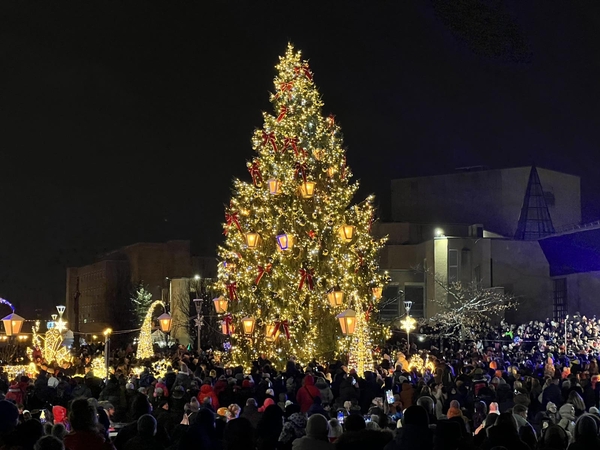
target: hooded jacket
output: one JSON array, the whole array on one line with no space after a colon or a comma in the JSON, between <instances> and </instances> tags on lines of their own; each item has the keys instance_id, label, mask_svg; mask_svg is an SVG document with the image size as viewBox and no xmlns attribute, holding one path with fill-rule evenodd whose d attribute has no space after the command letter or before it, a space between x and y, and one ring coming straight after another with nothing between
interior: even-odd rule
<instances>
[{"instance_id":1,"label":"hooded jacket","mask_svg":"<svg viewBox=\"0 0 600 450\"><path fill-rule=\"evenodd\" d=\"M218 398L213 389L209 384L204 384L201 388L197 398L201 406L203 403L203 398L210 397L212 402L212 406L215 411L219 408L219 403Z\"/></svg>"},{"instance_id":2,"label":"hooded jacket","mask_svg":"<svg viewBox=\"0 0 600 450\"><path fill-rule=\"evenodd\" d=\"M319 377L315 383L315 387L319 389L322 402L323 405L329 405L333 403L334 398L333 393L327 382L323 377Z\"/></svg>"},{"instance_id":3,"label":"hooded jacket","mask_svg":"<svg viewBox=\"0 0 600 450\"><path fill-rule=\"evenodd\" d=\"M320 396L320 392L318 388L314 385L314 378L310 375L306 375L303 381L303 385L298 391L296 395L296 400L300 407L301 412L306 413L310 408L314 402L315 398Z\"/></svg>"}]
</instances>

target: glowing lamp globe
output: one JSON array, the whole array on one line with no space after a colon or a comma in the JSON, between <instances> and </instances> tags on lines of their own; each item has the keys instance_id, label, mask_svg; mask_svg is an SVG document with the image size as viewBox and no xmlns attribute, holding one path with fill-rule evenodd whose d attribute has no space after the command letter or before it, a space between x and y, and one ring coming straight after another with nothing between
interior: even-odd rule
<instances>
[{"instance_id":1,"label":"glowing lamp globe","mask_svg":"<svg viewBox=\"0 0 600 450\"><path fill-rule=\"evenodd\" d=\"M215 305L215 310L217 314L223 314L227 312L228 308L228 301L226 297L221 296L214 299L213 298L214 307Z\"/></svg>"},{"instance_id":2,"label":"glowing lamp globe","mask_svg":"<svg viewBox=\"0 0 600 450\"><path fill-rule=\"evenodd\" d=\"M171 331L172 321L172 316L167 313L163 313L162 315L158 317L159 324L161 331L165 333L169 333Z\"/></svg>"},{"instance_id":3,"label":"glowing lamp globe","mask_svg":"<svg viewBox=\"0 0 600 450\"><path fill-rule=\"evenodd\" d=\"M301 183L300 190L301 196L306 199L312 198L314 195L316 184L314 181L307 181L302 184Z\"/></svg>"},{"instance_id":4,"label":"glowing lamp globe","mask_svg":"<svg viewBox=\"0 0 600 450\"><path fill-rule=\"evenodd\" d=\"M356 313L354 310L348 309L336 316L339 321L343 335L352 335L355 333L356 325Z\"/></svg>"},{"instance_id":5,"label":"glowing lamp globe","mask_svg":"<svg viewBox=\"0 0 600 450\"><path fill-rule=\"evenodd\" d=\"M13 312L7 316L1 319L4 325L5 332L7 336L11 336L19 334L21 330L23 324L25 320L24 318L18 315Z\"/></svg>"},{"instance_id":6,"label":"glowing lamp globe","mask_svg":"<svg viewBox=\"0 0 600 450\"><path fill-rule=\"evenodd\" d=\"M372 288L373 298L377 300L381 299L382 295L383 288L381 286L377 286Z\"/></svg>"},{"instance_id":7,"label":"glowing lamp globe","mask_svg":"<svg viewBox=\"0 0 600 450\"><path fill-rule=\"evenodd\" d=\"M258 246L260 238L259 234L255 232L250 232L245 234L246 245L251 249L256 249Z\"/></svg>"},{"instance_id":8,"label":"glowing lamp globe","mask_svg":"<svg viewBox=\"0 0 600 450\"><path fill-rule=\"evenodd\" d=\"M270 195L280 195L282 192L282 184L280 180L273 178L272 178L267 181L267 183Z\"/></svg>"},{"instance_id":9,"label":"glowing lamp globe","mask_svg":"<svg viewBox=\"0 0 600 450\"><path fill-rule=\"evenodd\" d=\"M255 326L255 319L252 317L246 317L242 319L242 323L243 331L245 335L249 335L253 334Z\"/></svg>"},{"instance_id":10,"label":"glowing lamp globe","mask_svg":"<svg viewBox=\"0 0 600 450\"><path fill-rule=\"evenodd\" d=\"M349 243L353 240L355 232L355 226L346 224L341 226L338 230L338 235L341 241L345 243Z\"/></svg>"},{"instance_id":11,"label":"glowing lamp globe","mask_svg":"<svg viewBox=\"0 0 600 450\"><path fill-rule=\"evenodd\" d=\"M327 296L328 300L332 308L342 306L344 298L344 292L339 289L340 288L335 288L328 291Z\"/></svg>"},{"instance_id":12,"label":"glowing lamp globe","mask_svg":"<svg viewBox=\"0 0 600 450\"><path fill-rule=\"evenodd\" d=\"M276 236L277 249L280 251L285 251L290 249L293 247L294 239L293 235L289 235L286 233L282 233Z\"/></svg>"},{"instance_id":13,"label":"glowing lamp globe","mask_svg":"<svg viewBox=\"0 0 600 450\"><path fill-rule=\"evenodd\" d=\"M276 333L276 325L274 324L267 324L265 327L265 340L269 342L273 342L278 339L279 334L279 330L278 329Z\"/></svg>"}]
</instances>

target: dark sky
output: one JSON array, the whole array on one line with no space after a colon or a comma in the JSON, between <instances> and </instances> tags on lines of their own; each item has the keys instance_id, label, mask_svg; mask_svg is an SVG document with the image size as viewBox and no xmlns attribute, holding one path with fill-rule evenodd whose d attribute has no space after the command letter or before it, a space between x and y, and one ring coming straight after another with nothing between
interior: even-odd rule
<instances>
[{"instance_id":1,"label":"dark sky","mask_svg":"<svg viewBox=\"0 0 600 450\"><path fill-rule=\"evenodd\" d=\"M261 126L261 111L269 108L268 95L278 57L290 39L309 58L328 113L335 113L344 131L349 163L362 183L362 196L374 191L385 204L390 178L449 172L460 166L485 165L494 168L536 164L582 176L584 221L600 218L599 138L600 2L548 2L449 0L363 1L253 1L35 2L6 0L0 3L0 165L2 172L0 236L0 295L12 301L25 316L41 306L48 310L64 301L65 267L91 262L97 253L140 241L160 241L172 238L192 239L196 254L212 255L221 236L220 226L233 175L248 177L244 162L252 156L250 138L254 128Z\"/></svg>"}]
</instances>

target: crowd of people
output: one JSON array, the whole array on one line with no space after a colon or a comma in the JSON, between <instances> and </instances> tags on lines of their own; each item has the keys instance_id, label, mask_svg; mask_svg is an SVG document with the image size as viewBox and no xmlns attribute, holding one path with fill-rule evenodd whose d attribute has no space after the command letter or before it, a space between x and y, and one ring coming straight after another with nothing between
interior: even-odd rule
<instances>
[{"instance_id":1,"label":"crowd of people","mask_svg":"<svg viewBox=\"0 0 600 450\"><path fill-rule=\"evenodd\" d=\"M379 363L361 375L339 361L328 364L311 363L303 367L291 358L284 370L276 370L264 354L249 369L222 366L206 352L199 354L180 348L170 359L171 366L161 375L154 375L149 361L142 370L133 371L132 358L127 349L119 351L113 365L114 372L105 381L89 371L82 377L71 368L52 368L31 379L24 375L12 380L0 373L0 450L159 450L164 449L349 450L360 449L403 450L407 449L556 450L600 449L600 382L597 342L598 328L596 320L577 316L567 323L567 338L565 347L564 323L536 322L517 327L504 323L489 329L479 340L423 349L395 347L381 349ZM415 352L432 365L413 365Z\"/></svg>"}]
</instances>

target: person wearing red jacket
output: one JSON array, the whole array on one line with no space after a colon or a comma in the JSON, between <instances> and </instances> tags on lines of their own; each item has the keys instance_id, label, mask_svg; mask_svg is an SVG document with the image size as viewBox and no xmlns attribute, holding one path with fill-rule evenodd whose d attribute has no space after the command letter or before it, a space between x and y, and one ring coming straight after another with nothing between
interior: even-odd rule
<instances>
[{"instance_id":1,"label":"person wearing red jacket","mask_svg":"<svg viewBox=\"0 0 600 450\"><path fill-rule=\"evenodd\" d=\"M211 405L214 411L218 410L219 404L218 398L214 391L212 387L209 383L206 383L201 386L200 391L197 397L199 402L201 406L204 406L204 399L208 396L211 400Z\"/></svg>"},{"instance_id":2,"label":"person wearing red jacket","mask_svg":"<svg viewBox=\"0 0 600 450\"><path fill-rule=\"evenodd\" d=\"M316 397L320 397L320 390L315 386L314 379L312 375L306 375L303 380L303 385L298 391L296 395L296 400L300 407L301 412L306 413L310 408L313 404Z\"/></svg>"}]
</instances>

